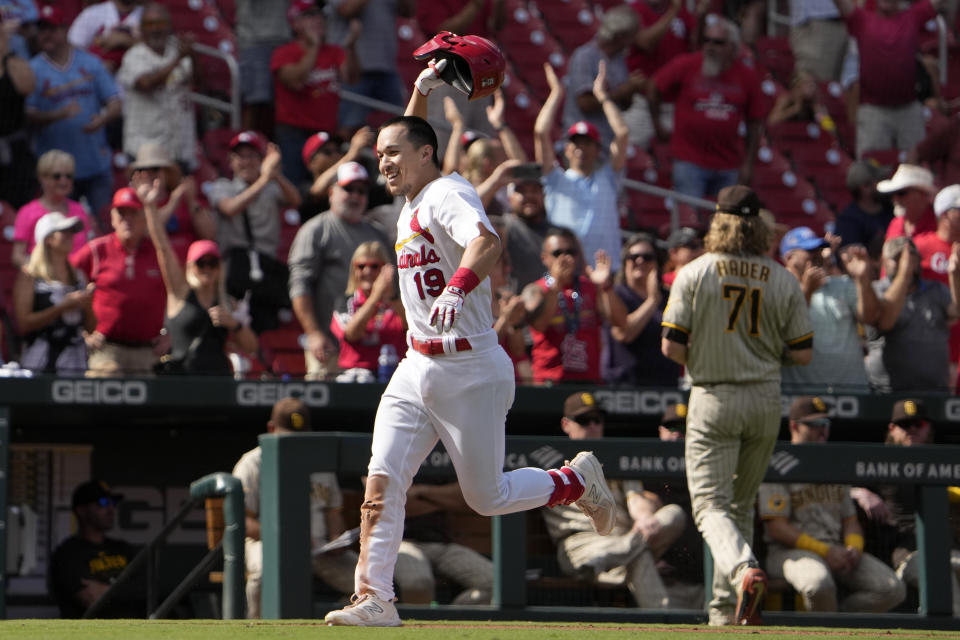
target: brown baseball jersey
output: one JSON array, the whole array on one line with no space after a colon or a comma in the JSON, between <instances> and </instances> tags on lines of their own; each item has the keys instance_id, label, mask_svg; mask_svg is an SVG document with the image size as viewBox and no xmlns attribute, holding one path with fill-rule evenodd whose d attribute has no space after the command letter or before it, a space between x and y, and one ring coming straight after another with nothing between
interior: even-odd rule
<instances>
[{"instance_id":1,"label":"brown baseball jersey","mask_svg":"<svg viewBox=\"0 0 960 640\"><path fill-rule=\"evenodd\" d=\"M812 343L813 334L805 299L795 277L769 257L707 253L680 269L672 288L662 325L688 335L687 369L694 385L772 381L779 381L784 346L805 347Z\"/></svg>"}]
</instances>

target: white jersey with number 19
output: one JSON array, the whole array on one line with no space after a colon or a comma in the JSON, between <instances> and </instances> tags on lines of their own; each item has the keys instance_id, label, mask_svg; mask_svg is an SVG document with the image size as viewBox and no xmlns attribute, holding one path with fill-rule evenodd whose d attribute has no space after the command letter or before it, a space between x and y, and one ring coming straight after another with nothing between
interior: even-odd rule
<instances>
[{"instance_id":1,"label":"white jersey with number 19","mask_svg":"<svg viewBox=\"0 0 960 640\"><path fill-rule=\"evenodd\" d=\"M405 203L397 223L397 241L395 246L401 296L410 332L420 339L437 337L437 331L429 323L429 315L434 301L442 292L459 265L466 246L480 234L478 223L495 233L474 186L455 172L427 184L413 200ZM448 335L459 337L475 336L489 332L493 325L491 306L491 287L489 278L485 278L464 300L463 314Z\"/></svg>"}]
</instances>

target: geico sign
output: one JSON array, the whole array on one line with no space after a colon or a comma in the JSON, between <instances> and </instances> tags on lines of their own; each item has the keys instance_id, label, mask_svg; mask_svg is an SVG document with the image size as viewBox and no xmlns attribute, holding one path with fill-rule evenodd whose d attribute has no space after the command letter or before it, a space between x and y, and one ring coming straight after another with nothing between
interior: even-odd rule
<instances>
[{"instance_id":1,"label":"geico sign","mask_svg":"<svg viewBox=\"0 0 960 640\"><path fill-rule=\"evenodd\" d=\"M148 385L142 381L100 380L56 380L52 383L51 392L53 402L67 404L141 405L147 403L148 391Z\"/></svg>"},{"instance_id":2,"label":"geico sign","mask_svg":"<svg viewBox=\"0 0 960 640\"><path fill-rule=\"evenodd\" d=\"M835 396L823 395L818 397L822 399L827 408L827 411L830 416L836 418L856 418L860 417L859 399L857 396ZM790 396L784 395L781 399L781 416L789 416L789 408L796 396Z\"/></svg>"},{"instance_id":3,"label":"geico sign","mask_svg":"<svg viewBox=\"0 0 960 640\"><path fill-rule=\"evenodd\" d=\"M665 411L666 407L677 403L684 402L684 394L678 391L598 390L594 394L601 405L609 412L615 414L661 414Z\"/></svg>"},{"instance_id":4,"label":"geico sign","mask_svg":"<svg viewBox=\"0 0 960 640\"><path fill-rule=\"evenodd\" d=\"M324 407L329 405L330 397L329 387L321 383L261 383L248 382L238 384L236 388L236 399L239 406L271 406L279 400L289 396L298 397L307 405L311 407Z\"/></svg>"},{"instance_id":5,"label":"geico sign","mask_svg":"<svg viewBox=\"0 0 960 640\"><path fill-rule=\"evenodd\" d=\"M951 421L960 421L960 399L947 399L944 404L944 412L946 420Z\"/></svg>"}]
</instances>

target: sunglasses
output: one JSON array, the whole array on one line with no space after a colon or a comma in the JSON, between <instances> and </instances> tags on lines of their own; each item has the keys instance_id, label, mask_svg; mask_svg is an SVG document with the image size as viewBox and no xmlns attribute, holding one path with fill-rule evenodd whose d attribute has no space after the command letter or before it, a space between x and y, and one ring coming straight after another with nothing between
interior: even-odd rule
<instances>
[{"instance_id":1,"label":"sunglasses","mask_svg":"<svg viewBox=\"0 0 960 640\"><path fill-rule=\"evenodd\" d=\"M818 419L802 421L802 423L809 427L814 428L829 428L831 425L831 420L827 418Z\"/></svg>"},{"instance_id":2,"label":"sunglasses","mask_svg":"<svg viewBox=\"0 0 960 640\"><path fill-rule=\"evenodd\" d=\"M704 38L704 44L710 44L719 46L723 46L729 43L729 41L725 39L713 38Z\"/></svg>"},{"instance_id":3,"label":"sunglasses","mask_svg":"<svg viewBox=\"0 0 960 640\"><path fill-rule=\"evenodd\" d=\"M356 263L355 266L358 269L362 271L368 269L374 270L378 270L383 267L383 263L375 262L370 262L368 263Z\"/></svg>"},{"instance_id":4,"label":"sunglasses","mask_svg":"<svg viewBox=\"0 0 960 640\"><path fill-rule=\"evenodd\" d=\"M63 179L73 180L74 176L74 173L64 173L56 172L47 174L47 178L48 177L54 180L58 180Z\"/></svg>"},{"instance_id":5,"label":"sunglasses","mask_svg":"<svg viewBox=\"0 0 960 640\"><path fill-rule=\"evenodd\" d=\"M216 258L202 258L198 260L197 259L196 264L197 268L202 269L208 269L218 268L220 265L220 260Z\"/></svg>"},{"instance_id":6,"label":"sunglasses","mask_svg":"<svg viewBox=\"0 0 960 640\"><path fill-rule=\"evenodd\" d=\"M899 426L905 430L913 429L917 429L925 427L928 423L924 420L916 420L914 421L899 423L898 427Z\"/></svg>"},{"instance_id":7,"label":"sunglasses","mask_svg":"<svg viewBox=\"0 0 960 640\"><path fill-rule=\"evenodd\" d=\"M578 250L571 248L565 249L557 249L551 252L551 255L555 258L565 255L569 256L574 257L578 256Z\"/></svg>"},{"instance_id":8,"label":"sunglasses","mask_svg":"<svg viewBox=\"0 0 960 640\"><path fill-rule=\"evenodd\" d=\"M110 497L105 496L101 497L97 500L97 504L101 507L115 506L117 501Z\"/></svg>"},{"instance_id":9,"label":"sunglasses","mask_svg":"<svg viewBox=\"0 0 960 640\"><path fill-rule=\"evenodd\" d=\"M628 253L628 259L633 262L642 261L640 262L653 261L656 259L656 255L653 253Z\"/></svg>"},{"instance_id":10,"label":"sunglasses","mask_svg":"<svg viewBox=\"0 0 960 640\"><path fill-rule=\"evenodd\" d=\"M604 424L605 420L601 414L587 414L576 417L570 419L577 423L582 425L586 425L592 423L600 424Z\"/></svg>"},{"instance_id":11,"label":"sunglasses","mask_svg":"<svg viewBox=\"0 0 960 640\"><path fill-rule=\"evenodd\" d=\"M677 432L684 433L686 428L684 423L675 423L673 424L663 425L668 431L673 432Z\"/></svg>"},{"instance_id":12,"label":"sunglasses","mask_svg":"<svg viewBox=\"0 0 960 640\"><path fill-rule=\"evenodd\" d=\"M367 187L363 186L346 186L341 188L348 193L356 195L367 195L368 191Z\"/></svg>"}]
</instances>

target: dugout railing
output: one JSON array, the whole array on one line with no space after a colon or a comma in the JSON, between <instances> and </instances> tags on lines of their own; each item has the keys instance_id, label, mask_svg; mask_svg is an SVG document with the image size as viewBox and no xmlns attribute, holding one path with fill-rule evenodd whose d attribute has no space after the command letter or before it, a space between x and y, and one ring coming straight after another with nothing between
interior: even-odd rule
<instances>
[{"instance_id":1,"label":"dugout railing","mask_svg":"<svg viewBox=\"0 0 960 640\"><path fill-rule=\"evenodd\" d=\"M916 487L918 501L917 540L921 560L918 613L842 614L767 612L764 623L778 625L837 625L882 628L899 627L960 629L960 619L951 618L950 566L947 486L960 482L960 447L944 445L903 448L874 445L832 443L812 445L779 443L765 480L785 483L904 484ZM369 457L370 435L349 433L309 433L284 435L262 435L261 528L263 547L262 610L263 618L313 618L316 613L312 600L309 528L309 473L322 470L351 475L364 474ZM402 616L422 618L570 620L701 623L707 618L702 610L640 610L631 608L527 606L525 572L527 565L525 537L524 513L490 518L495 577L493 601L490 607L400 607ZM683 479L683 444L642 438L609 438L586 442L557 437L507 437L506 469L524 466L553 466L584 448L591 448L604 464L609 478ZM454 472L446 455L430 455L421 467L420 475L453 478Z\"/></svg>"}]
</instances>

